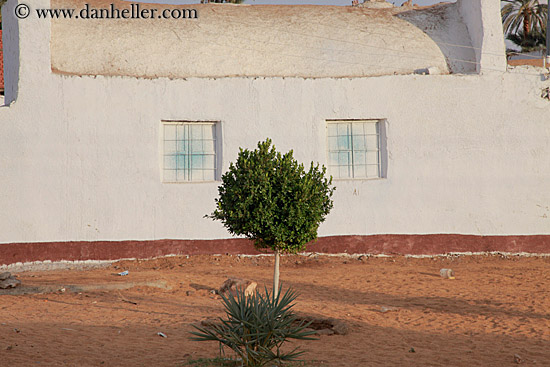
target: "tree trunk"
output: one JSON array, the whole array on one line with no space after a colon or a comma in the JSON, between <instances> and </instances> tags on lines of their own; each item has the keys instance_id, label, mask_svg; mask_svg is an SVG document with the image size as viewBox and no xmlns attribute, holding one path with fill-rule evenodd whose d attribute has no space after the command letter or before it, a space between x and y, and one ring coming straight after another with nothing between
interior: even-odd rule
<instances>
[{"instance_id":1,"label":"tree trunk","mask_svg":"<svg viewBox=\"0 0 550 367\"><path fill-rule=\"evenodd\" d=\"M527 9L525 14L523 18L523 32L524 40L526 39L530 32L531 25L530 24L531 13L531 9Z\"/></svg>"},{"instance_id":2,"label":"tree trunk","mask_svg":"<svg viewBox=\"0 0 550 367\"><path fill-rule=\"evenodd\" d=\"M279 250L276 250L275 253L274 277L273 280L273 296L275 297L278 295L279 291L279 266L280 254Z\"/></svg>"}]
</instances>

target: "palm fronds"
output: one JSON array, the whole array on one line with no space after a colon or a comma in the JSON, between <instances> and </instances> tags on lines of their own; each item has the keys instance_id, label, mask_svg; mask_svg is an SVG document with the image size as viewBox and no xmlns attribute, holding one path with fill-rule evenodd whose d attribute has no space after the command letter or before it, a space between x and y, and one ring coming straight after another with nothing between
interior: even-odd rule
<instances>
[{"instance_id":1,"label":"palm fronds","mask_svg":"<svg viewBox=\"0 0 550 367\"><path fill-rule=\"evenodd\" d=\"M501 10L502 21L505 34L518 34L522 30L525 35L535 31L541 32L546 29L547 9L547 4L540 4L538 0L502 0L502 2L506 3Z\"/></svg>"}]
</instances>

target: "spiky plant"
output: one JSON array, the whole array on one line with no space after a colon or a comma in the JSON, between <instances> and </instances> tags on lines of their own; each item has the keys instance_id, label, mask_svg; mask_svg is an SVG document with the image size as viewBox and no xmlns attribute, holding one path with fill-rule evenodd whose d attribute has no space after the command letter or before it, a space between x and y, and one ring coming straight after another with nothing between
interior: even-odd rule
<instances>
[{"instance_id":1,"label":"spiky plant","mask_svg":"<svg viewBox=\"0 0 550 367\"><path fill-rule=\"evenodd\" d=\"M290 339L309 340L315 340L311 336L315 332L305 330L311 323L297 323L297 319L292 310L297 294L289 288L282 296L280 292L271 295L266 287L264 293L257 292L247 298L241 290L234 295L222 296L222 301L226 311L227 319L220 318L219 323L203 327L193 325L198 330L190 332L195 336L190 339L197 341L218 341L222 348L227 347L234 351L243 361L243 366L250 367L261 367L272 361L282 362L295 361L303 352L296 348L288 352L281 351L282 345Z\"/></svg>"}]
</instances>

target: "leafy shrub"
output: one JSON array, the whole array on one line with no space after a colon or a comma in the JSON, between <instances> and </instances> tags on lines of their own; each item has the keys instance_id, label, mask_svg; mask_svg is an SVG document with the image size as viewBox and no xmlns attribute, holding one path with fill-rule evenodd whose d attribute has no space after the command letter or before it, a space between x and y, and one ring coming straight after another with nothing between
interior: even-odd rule
<instances>
[{"instance_id":1,"label":"leafy shrub","mask_svg":"<svg viewBox=\"0 0 550 367\"><path fill-rule=\"evenodd\" d=\"M334 191L331 178L325 178L326 170L324 166L315 165L311 162L309 170L305 170L303 164L299 164L294 158L292 150L285 154L278 153L269 138L264 142L259 142L256 150L241 149L235 163L231 163L228 171L222 175L222 183L218 188L219 196L216 200L216 210L208 217L221 221L231 234L246 236L254 241L257 248L269 248L275 252L275 264L273 293L278 294L279 276L279 252L296 253L304 249L307 243L317 238L317 229L333 207L331 197Z\"/></svg>"},{"instance_id":2,"label":"leafy shrub","mask_svg":"<svg viewBox=\"0 0 550 367\"><path fill-rule=\"evenodd\" d=\"M264 366L271 361L284 362L296 360L303 352L296 348L289 352L282 352L281 347L289 339L314 340L311 336L316 332L304 330L309 326L309 323L298 323L296 317L292 311L293 303L297 296L290 288L281 296L280 291L276 296L265 289L265 294L257 292L247 298L242 291L236 292L235 296L227 296L221 295L227 316L225 320L220 318L220 323L204 327L194 326L198 331L190 332L195 336L190 339L197 341L218 341L221 347L230 347L243 361L243 365L249 367L257 367Z\"/></svg>"}]
</instances>

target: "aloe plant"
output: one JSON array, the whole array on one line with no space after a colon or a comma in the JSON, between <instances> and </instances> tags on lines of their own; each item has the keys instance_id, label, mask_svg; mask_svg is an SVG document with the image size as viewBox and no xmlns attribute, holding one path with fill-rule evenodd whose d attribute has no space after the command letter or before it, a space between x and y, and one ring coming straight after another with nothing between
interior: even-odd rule
<instances>
[{"instance_id":1,"label":"aloe plant","mask_svg":"<svg viewBox=\"0 0 550 367\"><path fill-rule=\"evenodd\" d=\"M280 292L270 294L266 287L264 293L257 292L247 298L242 291L227 296L221 295L223 304L227 315L227 319L220 318L218 323L203 327L193 325L198 330L190 332L195 336L190 339L197 341L216 341L220 343L221 348L227 347L233 350L243 361L243 366L250 367L261 367L272 361L282 362L295 361L303 352L296 348L288 352L282 352L281 347L288 339L315 340L312 336L316 331L306 330L310 323L299 323L292 310L297 294L289 288L282 296Z\"/></svg>"}]
</instances>

